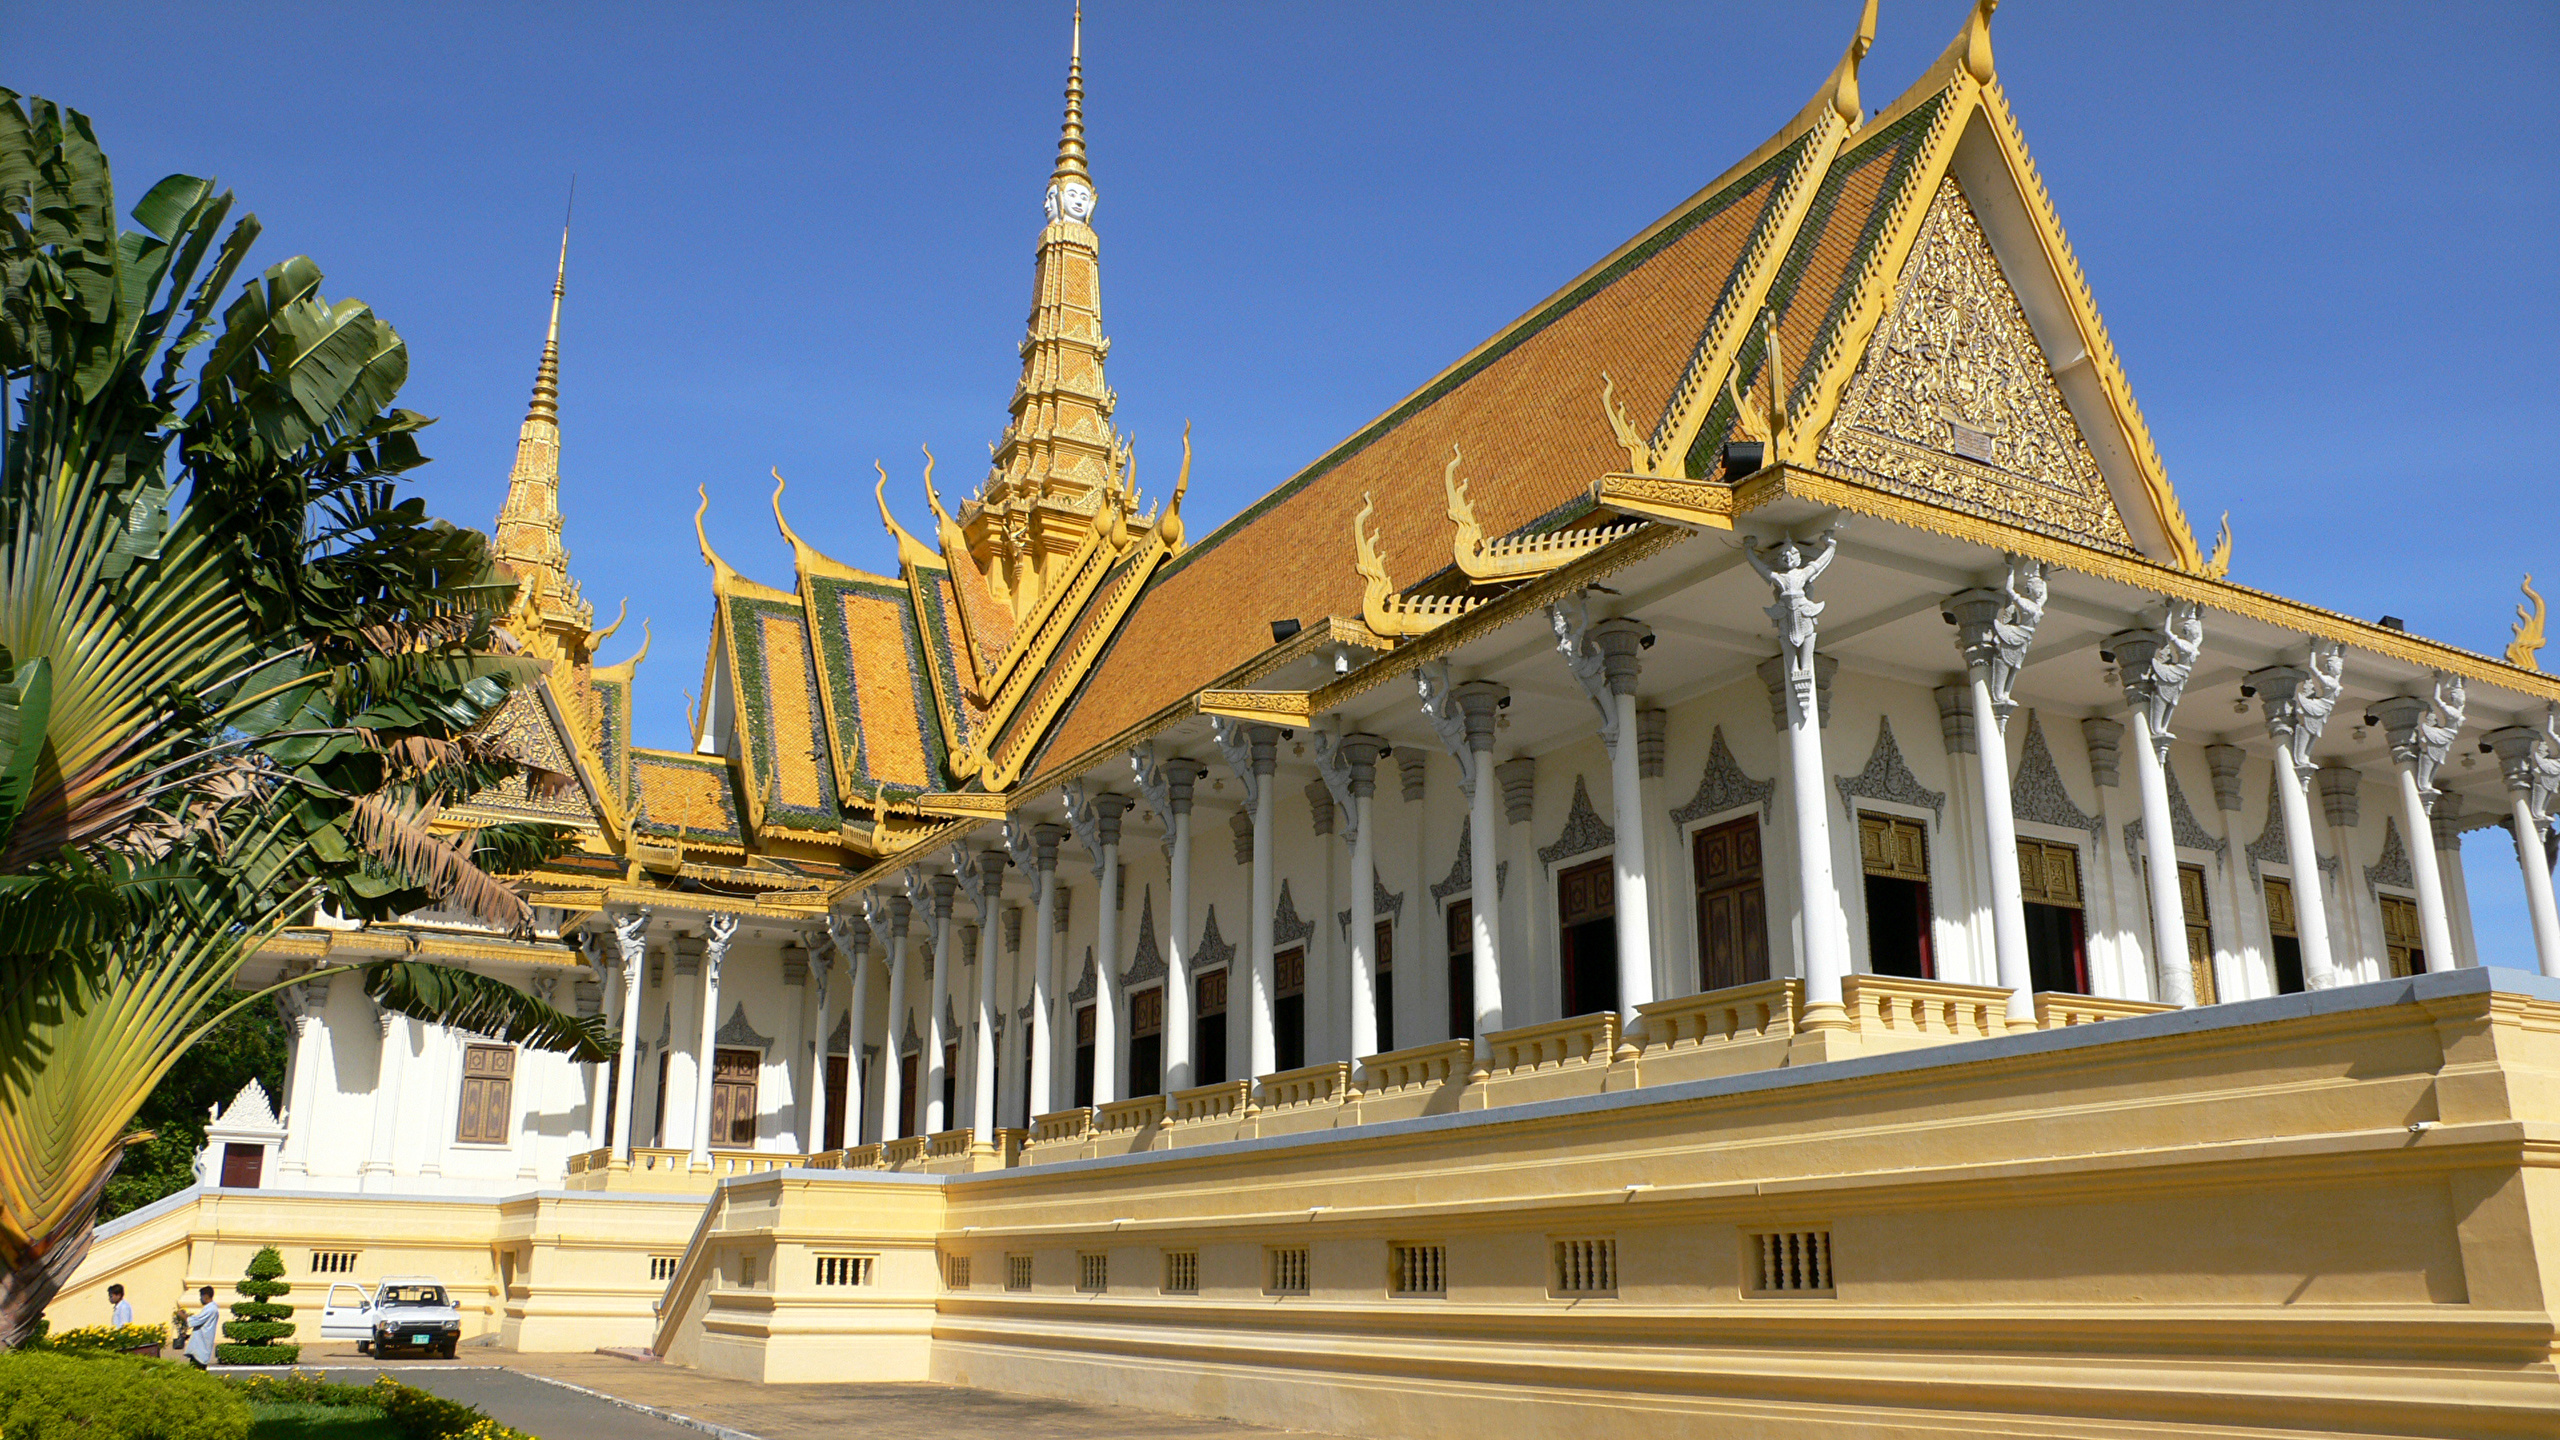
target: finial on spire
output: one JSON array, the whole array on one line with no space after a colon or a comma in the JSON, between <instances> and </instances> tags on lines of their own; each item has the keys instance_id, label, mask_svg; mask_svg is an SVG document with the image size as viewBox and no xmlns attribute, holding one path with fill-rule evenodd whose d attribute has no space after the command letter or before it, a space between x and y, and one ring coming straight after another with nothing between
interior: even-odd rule
<instances>
[{"instance_id":1,"label":"finial on spire","mask_svg":"<svg viewBox=\"0 0 2560 1440\"><path fill-rule=\"evenodd\" d=\"M560 316L565 287L565 268L570 229L568 220L564 215L564 224L546 337L528 414L529 419L536 418L557 423L559 339ZM574 202L574 179L571 194L572 207Z\"/></svg>"},{"instance_id":2,"label":"finial on spire","mask_svg":"<svg viewBox=\"0 0 2560 1440\"><path fill-rule=\"evenodd\" d=\"M1069 76L1065 94L1066 108L1056 166L1052 178L1053 184L1060 184L1072 178L1091 181L1086 162L1083 117L1083 83L1081 73L1081 0L1075 7Z\"/></svg>"}]
</instances>

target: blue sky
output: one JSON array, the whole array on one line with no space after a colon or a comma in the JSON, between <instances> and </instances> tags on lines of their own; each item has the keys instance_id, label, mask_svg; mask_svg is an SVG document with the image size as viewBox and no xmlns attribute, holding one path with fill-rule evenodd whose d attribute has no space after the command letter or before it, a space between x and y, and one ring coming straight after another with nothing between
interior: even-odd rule
<instances>
[{"instance_id":1,"label":"blue sky","mask_svg":"<svg viewBox=\"0 0 2560 1440\"><path fill-rule=\"evenodd\" d=\"M927 518L913 480L926 442L965 492L1010 396L1063 80L1068 7L1056 1L874 7L0 4L0 83L91 113L130 201L168 171L218 176L266 223L259 259L307 253L408 337L414 369L403 403L434 416L424 490L436 511L485 528L496 512L533 372L564 199L578 182L563 365L564 489L574 570L607 616L624 594L657 632L634 717L641 742L679 746L710 616L690 515L707 486L714 544L747 575L787 584L790 561L764 503L778 466L801 534L852 564L891 563L869 494L875 456L904 484L909 525ZM2560 85L2560 10L2544 0L2440 6L2036 2L2008 6L1993 27L2001 75L2188 512L2202 531L2230 511L2238 580L2497 653L2526 570L2560 585L2550 492L2560 473L2559 161L2544 135ZM1723 170L1805 103L1854 25L1855 3L1212 4L1096 0L1085 21L1089 112L1113 379L1150 493L1170 487L1185 418L1195 425L1194 534L1241 508ZM1864 82L1870 107L1900 92L1957 30L1965 0L1887 0ZM2469 868L2486 949L2522 915L2511 851L2475 844Z\"/></svg>"}]
</instances>

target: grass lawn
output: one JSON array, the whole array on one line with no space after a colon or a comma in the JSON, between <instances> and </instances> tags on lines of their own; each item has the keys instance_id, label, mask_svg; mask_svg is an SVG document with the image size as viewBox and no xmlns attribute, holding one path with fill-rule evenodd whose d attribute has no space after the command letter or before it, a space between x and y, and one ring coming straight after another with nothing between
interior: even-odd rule
<instances>
[{"instance_id":1,"label":"grass lawn","mask_svg":"<svg viewBox=\"0 0 2560 1440\"><path fill-rule=\"evenodd\" d=\"M336 1405L251 1402L252 1422L248 1440L402 1440L402 1436L379 1407L367 1405Z\"/></svg>"}]
</instances>

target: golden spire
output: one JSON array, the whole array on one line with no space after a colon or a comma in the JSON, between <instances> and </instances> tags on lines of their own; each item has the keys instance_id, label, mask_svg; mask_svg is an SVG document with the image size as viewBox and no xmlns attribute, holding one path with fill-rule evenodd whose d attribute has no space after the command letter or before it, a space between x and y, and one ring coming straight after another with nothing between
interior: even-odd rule
<instances>
[{"instance_id":1,"label":"golden spire","mask_svg":"<svg viewBox=\"0 0 2560 1440\"><path fill-rule=\"evenodd\" d=\"M527 413L522 425L507 496L497 518L492 556L518 583L506 626L526 654L583 666L592 654L592 611L568 572L569 554L562 540L563 518L559 503L559 340L569 229L565 222L545 340Z\"/></svg>"},{"instance_id":2,"label":"golden spire","mask_svg":"<svg viewBox=\"0 0 2560 1440\"><path fill-rule=\"evenodd\" d=\"M1034 300L1021 349L1022 373L982 490L940 528L946 559L960 563L955 534L992 595L1018 618L1036 609L1054 574L1097 532L1114 551L1131 542L1129 517L1139 508L1127 475L1127 447L1111 422L1117 401L1104 376L1109 345L1101 326L1097 237L1090 224L1096 198L1085 146L1080 4L1076 12L1061 137L1045 200L1046 222L1038 240Z\"/></svg>"}]
</instances>

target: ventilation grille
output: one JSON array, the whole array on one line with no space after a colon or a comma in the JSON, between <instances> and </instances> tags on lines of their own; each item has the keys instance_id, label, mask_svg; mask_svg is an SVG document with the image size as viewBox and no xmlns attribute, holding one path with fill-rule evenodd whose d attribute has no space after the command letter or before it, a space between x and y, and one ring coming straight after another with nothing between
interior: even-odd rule
<instances>
[{"instance_id":1,"label":"ventilation grille","mask_svg":"<svg viewBox=\"0 0 2560 1440\"><path fill-rule=\"evenodd\" d=\"M1397 1244L1390 1247L1391 1270L1390 1281L1391 1293L1401 1296L1444 1296L1446 1291L1445 1248L1439 1244Z\"/></svg>"},{"instance_id":2,"label":"ventilation grille","mask_svg":"<svg viewBox=\"0 0 2560 1440\"><path fill-rule=\"evenodd\" d=\"M1196 1251L1169 1251L1164 1254L1165 1271L1163 1289L1165 1293L1195 1295L1199 1292L1198 1269L1198 1255Z\"/></svg>"},{"instance_id":3,"label":"ventilation grille","mask_svg":"<svg viewBox=\"0 0 2560 1440\"><path fill-rule=\"evenodd\" d=\"M319 1274L352 1274L355 1270L359 1251L315 1251L311 1252L310 1273Z\"/></svg>"},{"instance_id":4,"label":"ventilation grille","mask_svg":"<svg viewBox=\"0 0 2560 1440\"><path fill-rule=\"evenodd\" d=\"M864 1287L874 1284L874 1257L858 1255L822 1255L815 1258L815 1284L822 1287Z\"/></svg>"},{"instance_id":5,"label":"ventilation grille","mask_svg":"<svg viewBox=\"0 0 2560 1440\"><path fill-rule=\"evenodd\" d=\"M674 1279L679 1263L680 1257L673 1255L653 1255L648 1257L649 1271L649 1278L654 1281L668 1281Z\"/></svg>"},{"instance_id":6,"label":"ventilation grille","mask_svg":"<svg viewBox=\"0 0 2560 1440\"><path fill-rule=\"evenodd\" d=\"M1615 1296L1618 1285L1614 1238L1609 1238L1559 1239L1553 1245L1555 1277L1554 1294L1566 1296Z\"/></svg>"},{"instance_id":7,"label":"ventilation grille","mask_svg":"<svg viewBox=\"0 0 2560 1440\"><path fill-rule=\"evenodd\" d=\"M1835 1295L1830 1232L1826 1230L1757 1233L1755 1237L1756 1259L1754 1295Z\"/></svg>"},{"instance_id":8,"label":"ventilation grille","mask_svg":"<svg viewBox=\"0 0 2560 1440\"><path fill-rule=\"evenodd\" d=\"M1287 1295L1309 1293L1309 1250L1304 1247L1271 1248L1268 1252L1268 1293Z\"/></svg>"},{"instance_id":9,"label":"ventilation grille","mask_svg":"<svg viewBox=\"0 0 2560 1440\"><path fill-rule=\"evenodd\" d=\"M1027 1292L1032 1288L1032 1256L1028 1254L1009 1254L1007 1258L1007 1266L1005 1287L1008 1291Z\"/></svg>"},{"instance_id":10,"label":"ventilation grille","mask_svg":"<svg viewBox=\"0 0 2560 1440\"><path fill-rule=\"evenodd\" d=\"M1108 1254L1103 1252L1081 1252L1079 1256L1079 1290L1084 1293L1102 1293L1108 1290Z\"/></svg>"},{"instance_id":11,"label":"ventilation grille","mask_svg":"<svg viewBox=\"0 0 2560 1440\"><path fill-rule=\"evenodd\" d=\"M945 1261L947 1287L956 1290L970 1289L972 1282L972 1257L965 1255L949 1255Z\"/></svg>"}]
</instances>

